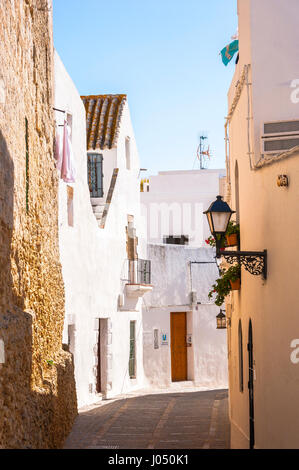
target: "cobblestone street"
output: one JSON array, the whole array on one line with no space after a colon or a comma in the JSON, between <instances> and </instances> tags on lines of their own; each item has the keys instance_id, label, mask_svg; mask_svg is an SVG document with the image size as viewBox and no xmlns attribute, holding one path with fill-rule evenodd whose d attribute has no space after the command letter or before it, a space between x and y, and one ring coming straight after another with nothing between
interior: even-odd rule
<instances>
[{"instance_id":1,"label":"cobblestone street","mask_svg":"<svg viewBox=\"0 0 299 470\"><path fill-rule=\"evenodd\" d=\"M64 449L202 449L229 449L228 391L224 390L216 390L214 391L202 391L179 393L158 393L103 401L100 405L92 409L80 412L72 431L65 444Z\"/></svg>"}]
</instances>

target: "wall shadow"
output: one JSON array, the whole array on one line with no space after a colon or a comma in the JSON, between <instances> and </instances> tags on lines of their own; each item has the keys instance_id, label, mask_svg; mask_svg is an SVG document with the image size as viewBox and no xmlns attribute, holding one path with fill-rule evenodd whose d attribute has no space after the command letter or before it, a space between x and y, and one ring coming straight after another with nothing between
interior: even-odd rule
<instances>
[{"instance_id":1,"label":"wall shadow","mask_svg":"<svg viewBox=\"0 0 299 470\"><path fill-rule=\"evenodd\" d=\"M146 395L104 401L103 404L89 410L80 412L73 429L65 444L65 449L184 449L216 448L228 449L230 445L230 429L228 409L228 390L210 390L208 391L150 393Z\"/></svg>"},{"instance_id":2,"label":"wall shadow","mask_svg":"<svg viewBox=\"0 0 299 470\"><path fill-rule=\"evenodd\" d=\"M32 383L33 343L33 329L36 325L34 311L25 311L24 294L26 288L23 284L24 269L30 269L30 265L25 266L19 261L18 251L19 247L14 245L13 237L14 223L14 189L15 184L14 163L4 136L0 129L0 340L4 341L5 353L5 362L0 365L0 449L25 449L58 448L62 446L65 439L77 414L77 406L75 386L73 360L70 354L61 350L59 364L50 366L46 374L41 365L41 387L33 389Z\"/></svg>"}]
</instances>

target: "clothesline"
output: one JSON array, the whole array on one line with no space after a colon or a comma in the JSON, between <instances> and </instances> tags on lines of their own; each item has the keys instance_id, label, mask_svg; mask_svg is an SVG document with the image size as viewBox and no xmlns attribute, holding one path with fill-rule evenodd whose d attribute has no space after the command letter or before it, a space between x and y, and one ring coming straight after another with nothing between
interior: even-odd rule
<instances>
[{"instance_id":1,"label":"clothesline","mask_svg":"<svg viewBox=\"0 0 299 470\"><path fill-rule=\"evenodd\" d=\"M53 106L53 110L59 112L64 113L65 115L66 111L65 110L61 110L57 108L54 108Z\"/></svg>"},{"instance_id":2,"label":"clothesline","mask_svg":"<svg viewBox=\"0 0 299 470\"><path fill-rule=\"evenodd\" d=\"M71 140L71 130L65 119L64 125L55 127L64 127L63 136L59 133L57 128L56 134L55 145L55 150L56 168L60 173L60 177L64 182L71 183L75 183L75 174L74 157Z\"/></svg>"}]
</instances>

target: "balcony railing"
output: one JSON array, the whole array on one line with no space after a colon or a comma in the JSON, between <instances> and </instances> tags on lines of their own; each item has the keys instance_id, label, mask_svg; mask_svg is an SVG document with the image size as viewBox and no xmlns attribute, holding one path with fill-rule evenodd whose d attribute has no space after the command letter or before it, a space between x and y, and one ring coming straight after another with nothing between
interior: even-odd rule
<instances>
[{"instance_id":1,"label":"balcony railing","mask_svg":"<svg viewBox=\"0 0 299 470\"><path fill-rule=\"evenodd\" d=\"M149 285L151 284L151 261L149 260L145 260L140 259L136 260L129 260L128 263L128 279L130 284Z\"/></svg>"}]
</instances>

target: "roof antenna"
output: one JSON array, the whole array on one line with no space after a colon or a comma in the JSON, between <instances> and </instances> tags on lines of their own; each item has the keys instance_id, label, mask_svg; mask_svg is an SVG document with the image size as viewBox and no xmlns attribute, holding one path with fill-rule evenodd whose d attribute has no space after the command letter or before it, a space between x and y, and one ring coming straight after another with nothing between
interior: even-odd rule
<instances>
[{"instance_id":1,"label":"roof antenna","mask_svg":"<svg viewBox=\"0 0 299 470\"><path fill-rule=\"evenodd\" d=\"M209 141L206 133L205 132L201 132L199 136L199 144L197 150L195 161L193 166L193 170L194 168L196 163L198 162L200 167L200 170L204 170L207 169L208 165L208 161L209 161L211 157L210 152L210 148L209 144L208 147L205 142L205 141Z\"/></svg>"}]
</instances>

